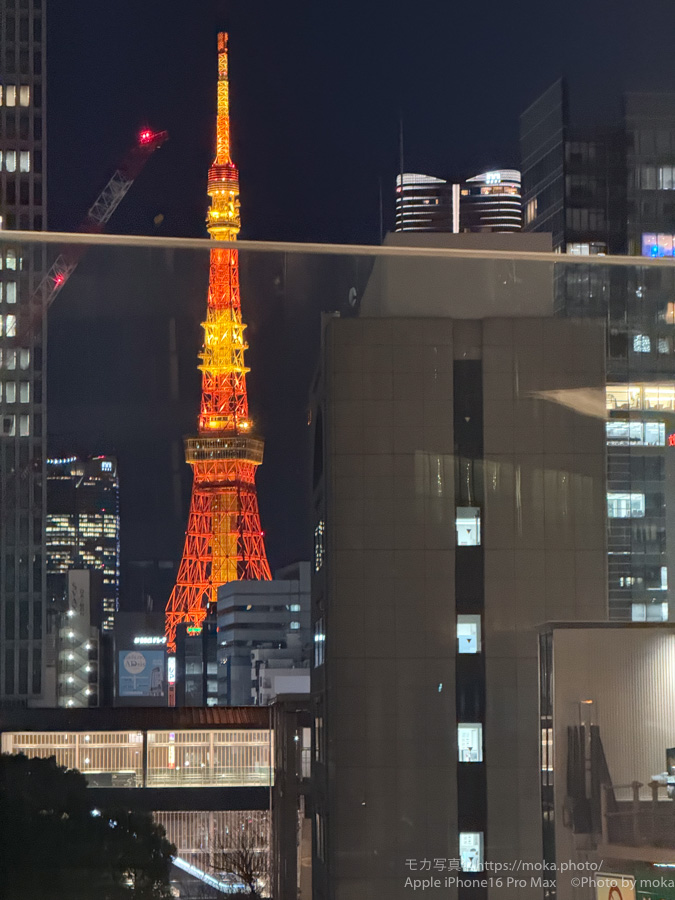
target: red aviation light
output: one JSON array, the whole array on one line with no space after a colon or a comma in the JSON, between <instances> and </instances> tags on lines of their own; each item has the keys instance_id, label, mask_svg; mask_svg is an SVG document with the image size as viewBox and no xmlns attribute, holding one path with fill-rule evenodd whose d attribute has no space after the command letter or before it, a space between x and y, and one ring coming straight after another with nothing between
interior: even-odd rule
<instances>
[{"instance_id":1,"label":"red aviation light","mask_svg":"<svg viewBox=\"0 0 675 900\"><path fill-rule=\"evenodd\" d=\"M54 280L54 284L58 287L59 287L63 284L65 280L65 276L61 273L60 273L55 276Z\"/></svg>"},{"instance_id":2,"label":"red aviation light","mask_svg":"<svg viewBox=\"0 0 675 900\"><path fill-rule=\"evenodd\" d=\"M153 133L149 130L142 130L139 135L139 144L144 145L149 144L153 138Z\"/></svg>"}]
</instances>

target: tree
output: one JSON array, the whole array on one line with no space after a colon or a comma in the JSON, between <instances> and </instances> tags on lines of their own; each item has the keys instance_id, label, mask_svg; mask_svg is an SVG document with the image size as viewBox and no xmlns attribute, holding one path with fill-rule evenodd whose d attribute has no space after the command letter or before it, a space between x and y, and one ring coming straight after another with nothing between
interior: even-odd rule
<instances>
[{"instance_id":1,"label":"tree","mask_svg":"<svg viewBox=\"0 0 675 900\"><path fill-rule=\"evenodd\" d=\"M242 822L239 828L227 836L213 852L213 868L222 878L233 884L243 885L245 889L239 893L255 900L262 900L262 892L269 883L269 820L267 814L263 813L258 817L248 819Z\"/></svg>"},{"instance_id":2,"label":"tree","mask_svg":"<svg viewBox=\"0 0 675 900\"><path fill-rule=\"evenodd\" d=\"M166 840L164 829L154 823L150 815L121 809L95 809L95 799L81 773L58 766L55 759L28 758L22 755L1 755L0 761L0 897L4 900L103 900L164 900L169 897L169 875L175 847Z\"/></svg>"}]
</instances>

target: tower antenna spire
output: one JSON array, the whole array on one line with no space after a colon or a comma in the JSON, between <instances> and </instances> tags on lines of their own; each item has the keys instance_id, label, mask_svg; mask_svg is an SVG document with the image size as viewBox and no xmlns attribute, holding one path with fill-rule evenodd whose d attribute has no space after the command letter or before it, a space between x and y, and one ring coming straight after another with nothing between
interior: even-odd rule
<instances>
[{"instance_id":1,"label":"tower antenna spire","mask_svg":"<svg viewBox=\"0 0 675 900\"><path fill-rule=\"evenodd\" d=\"M215 244L210 255L210 272L203 346L201 354L202 390L197 435L185 439L185 457L195 473L184 548L176 582L166 609L167 649L175 653L176 627L182 623L200 626L206 615L207 607L216 603L218 587L232 580L271 580L260 521L254 474L263 457L263 441L255 436L248 408L244 354L247 347L242 320L239 285L238 250ZM240 230L238 169L231 159L227 43L227 33L218 34L218 65L216 155L208 174L208 192L212 200L207 215L207 227L213 241L235 241Z\"/></svg>"}]
</instances>

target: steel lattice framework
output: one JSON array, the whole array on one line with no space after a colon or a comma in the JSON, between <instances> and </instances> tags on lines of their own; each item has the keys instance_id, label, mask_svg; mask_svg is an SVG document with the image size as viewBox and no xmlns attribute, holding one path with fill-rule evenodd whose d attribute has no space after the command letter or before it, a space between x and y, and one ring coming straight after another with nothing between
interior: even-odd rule
<instances>
[{"instance_id":1,"label":"steel lattice framework","mask_svg":"<svg viewBox=\"0 0 675 900\"><path fill-rule=\"evenodd\" d=\"M211 250L208 301L201 358L202 392L197 436L185 439L186 461L193 467L194 481L184 550L175 586L166 609L166 631L168 652L174 652L176 628L179 623L202 624L208 604L217 602L217 587L232 580L271 579L260 522L255 481L255 469L263 460L263 442L253 435L248 408L244 354L247 348L240 306L238 252L229 248ZM208 192L212 200L206 222L212 239L234 241L240 231L238 171L230 156L230 139L227 34L218 35L218 100L216 157L208 175Z\"/></svg>"}]
</instances>

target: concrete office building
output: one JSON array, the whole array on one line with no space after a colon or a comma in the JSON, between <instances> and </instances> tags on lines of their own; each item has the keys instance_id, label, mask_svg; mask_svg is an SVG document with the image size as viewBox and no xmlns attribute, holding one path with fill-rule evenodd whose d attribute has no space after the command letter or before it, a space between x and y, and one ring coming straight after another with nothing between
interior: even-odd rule
<instances>
[{"instance_id":1,"label":"concrete office building","mask_svg":"<svg viewBox=\"0 0 675 900\"><path fill-rule=\"evenodd\" d=\"M301 668L309 657L310 647L310 565L305 561L277 571L272 581L234 581L219 587L217 616L218 632L218 704L225 706L251 704L253 699L254 652L267 650L266 659L282 659L288 667L294 666ZM292 689L297 692L297 684Z\"/></svg>"},{"instance_id":2,"label":"concrete office building","mask_svg":"<svg viewBox=\"0 0 675 900\"><path fill-rule=\"evenodd\" d=\"M603 619L606 614L606 516L603 402L605 388L603 323L554 318L552 265L530 263L515 272L511 260L390 258L377 260L357 317L325 319L322 359L313 394L315 560L312 589L314 754L314 898L324 900L363 897L409 898L406 876L424 877L422 860L455 861L470 881L484 860L541 862L538 678L538 625L550 619ZM545 235L392 235L388 245L544 251L551 246ZM590 415L573 402L580 390L584 395ZM487 891L488 896L515 897L503 887ZM458 896L486 897L485 890L472 888ZM456 889L444 888L433 896L457 897Z\"/></svg>"},{"instance_id":3,"label":"concrete office building","mask_svg":"<svg viewBox=\"0 0 675 900\"><path fill-rule=\"evenodd\" d=\"M670 463L666 438L675 428L675 269L612 268L592 265L561 268L556 278L556 310L560 315L601 317L608 321L607 359L609 558L609 615L616 620L659 621L669 618L669 572L675 571L675 534L668 521L675 518L675 489L667 474ZM615 254L666 256L673 254L675 167L675 95L630 93L625 96L623 116L619 122L579 128L570 114L566 84L559 80L532 104L521 116L521 164L523 184L524 231L552 232L554 248L569 254L588 256Z\"/></svg>"},{"instance_id":4,"label":"concrete office building","mask_svg":"<svg viewBox=\"0 0 675 900\"><path fill-rule=\"evenodd\" d=\"M0 4L0 225L4 238L0 245L0 497L0 570L0 702L21 703L42 697L45 663L43 641L46 628L44 551L46 426L44 396L46 330L31 299L45 269L45 249L12 243L7 232L18 229L39 230L46 228L46 149L45 0L28 0L20 5L7 2Z\"/></svg>"}]
</instances>

